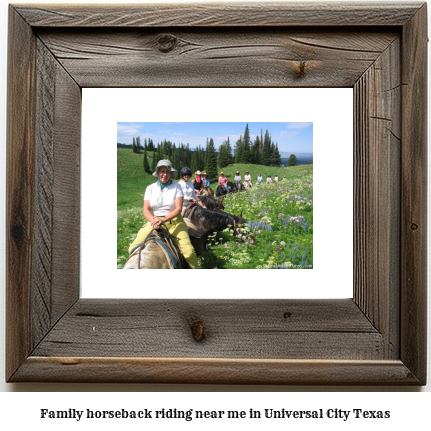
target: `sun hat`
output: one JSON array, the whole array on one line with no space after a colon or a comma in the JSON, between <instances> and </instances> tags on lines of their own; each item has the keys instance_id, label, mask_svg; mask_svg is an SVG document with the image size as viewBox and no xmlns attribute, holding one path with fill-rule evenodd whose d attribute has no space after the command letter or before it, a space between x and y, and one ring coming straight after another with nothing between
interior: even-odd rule
<instances>
[{"instance_id":1,"label":"sun hat","mask_svg":"<svg viewBox=\"0 0 431 431\"><path fill-rule=\"evenodd\" d=\"M207 176L207 174L208 173L204 172L203 171L202 176Z\"/></svg>"},{"instance_id":2,"label":"sun hat","mask_svg":"<svg viewBox=\"0 0 431 431\"><path fill-rule=\"evenodd\" d=\"M197 175L201 175L201 173L198 169L198 172L197 170L195 174Z\"/></svg>"},{"instance_id":3,"label":"sun hat","mask_svg":"<svg viewBox=\"0 0 431 431\"><path fill-rule=\"evenodd\" d=\"M166 159L162 159L164 160L160 160L157 164L155 172L152 175L156 177L158 177L158 171L160 167L165 167L171 172L176 172L177 170L173 168L171 161Z\"/></svg>"},{"instance_id":4,"label":"sun hat","mask_svg":"<svg viewBox=\"0 0 431 431\"><path fill-rule=\"evenodd\" d=\"M224 175L224 172L220 172L220 175Z\"/></svg>"}]
</instances>

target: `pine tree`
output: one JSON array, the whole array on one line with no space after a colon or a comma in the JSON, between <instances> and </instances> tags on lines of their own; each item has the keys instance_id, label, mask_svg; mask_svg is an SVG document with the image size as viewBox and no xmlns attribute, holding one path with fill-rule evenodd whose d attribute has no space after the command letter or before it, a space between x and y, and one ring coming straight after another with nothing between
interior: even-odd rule
<instances>
[{"instance_id":1,"label":"pine tree","mask_svg":"<svg viewBox=\"0 0 431 431\"><path fill-rule=\"evenodd\" d=\"M148 150L150 151L154 151L154 146L153 142L151 138L149 138L148 141Z\"/></svg>"},{"instance_id":2,"label":"pine tree","mask_svg":"<svg viewBox=\"0 0 431 431\"><path fill-rule=\"evenodd\" d=\"M198 153L196 150L192 152L190 164L190 168L192 172L192 176L198 169Z\"/></svg>"},{"instance_id":3,"label":"pine tree","mask_svg":"<svg viewBox=\"0 0 431 431\"><path fill-rule=\"evenodd\" d=\"M234 159L235 163L241 163L242 157L242 151L243 143L242 134L239 139L237 141L235 145L234 155Z\"/></svg>"},{"instance_id":4,"label":"pine tree","mask_svg":"<svg viewBox=\"0 0 431 431\"><path fill-rule=\"evenodd\" d=\"M271 161L273 166L279 167L282 165L281 161L281 157L278 148L278 144L276 144L273 152L271 157Z\"/></svg>"},{"instance_id":5,"label":"pine tree","mask_svg":"<svg viewBox=\"0 0 431 431\"><path fill-rule=\"evenodd\" d=\"M230 143L230 139L228 136L227 141L223 142L226 143L226 147L228 155L229 160L228 164L229 164L233 163L232 148L231 144Z\"/></svg>"},{"instance_id":6,"label":"pine tree","mask_svg":"<svg viewBox=\"0 0 431 431\"><path fill-rule=\"evenodd\" d=\"M136 145L136 141L134 136L133 138L132 145L132 151L135 153L137 153Z\"/></svg>"},{"instance_id":7,"label":"pine tree","mask_svg":"<svg viewBox=\"0 0 431 431\"><path fill-rule=\"evenodd\" d=\"M263 146L261 161L261 164L268 166L270 165L271 159L270 160L271 154L271 141L270 136L268 130L267 130L265 134Z\"/></svg>"},{"instance_id":8,"label":"pine tree","mask_svg":"<svg viewBox=\"0 0 431 431\"><path fill-rule=\"evenodd\" d=\"M200 170L201 172L204 168L205 164L205 151L203 147L199 146L197 152L197 166L196 170Z\"/></svg>"},{"instance_id":9,"label":"pine tree","mask_svg":"<svg viewBox=\"0 0 431 431\"><path fill-rule=\"evenodd\" d=\"M261 146L259 136L257 135L253 145L251 149L251 158L250 162L256 164L260 164L260 157L261 159L260 148Z\"/></svg>"},{"instance_id":10,"label":"pine tree","mask_svg":"<svg viewBox=\"0 0 431 431\"><path fill-rule=\"evenodd\" d=\"M297 164L297 158L295 154L291 154L287 162L287 166L296 166Z\"/></svg>"},{"instance_id":11,"label":"pine tree","mask_svg":"<svg viewBox=\"0 0 431 431\"><path fill-rule=\"evenodd\" d=\"M157 154L155 150L153 151L152 152L153 155L152 160L152 172L155 172L156 171L157 161L158 163Z\"/></svg>"},{"instance_id":12,"label":"pine tree","mask_svg":"<svg viewBox=\"0 0 431 431\"><path fill-rule=\"evenodd\" d=\"M140 142L140 136L139 136L137 137L136 138L136 153L140 154L141 152L141 147L142 149Z\"/></svg>"},{"instance_id":13,"label":"pine tree","mask_svg":"<svg viewBox=\"0 0 431 431\"><path fill-rule=\"evenodd\" d=\"M164 157L162 149L162 145L159 143L157 146L157 161L164 159Z\"/></svg>"},{"instance_id":14,"label":"pine tree","mask_svg":"<svg viewBox=\"0 0 431 431\"><path fill-rule=\"evenodd\" d=\"M219 168L223 168L227 166L231 163L231 158L226 141L219 147L218 164Z\"/></svg>"},{"instance_id":15,"label":"pine tree","mask_svg":"<svg viewBox=\"0 0 431 431\"><path fill-rule=\"evenodd\" d=\"M179 156L179 152L176 147L174 143L173 145L172 148L172 160L173 167L179 171L180 171L182 167L180 161Z\"/></svg>"},{"instance_id":16,"label":"pine tree","mask_svg":"<svg viewBox=\"0 0 431 431\"><path fill-rule=\"evenodd\" d=\"M217 178L217 161L215 149L214 145L214 141L211 137L209 141L207 144L206 148L205 169L209 179L213 179Z\"/></svg>"},{"instance_id":17,"label":"pine tree","mask_svg":"<svg viewBox=\"0 0 431 431\"><path fill-rule=\"evenodd\" d=\"M272 166L274 166L274 157L273 157L275 150L275 145L272 141L271 143L270 150L270 161L269 165Z\"/></svg>"},{"instance_id":18,"label":"pine tree","mask_svg":"<svg viewBox=\"0 0 431 431\"><path fill-rule=\"evenodd\" d=\"M144 154L143 167L145 172L150 174L152 172L148 161L147 154L147 152L144 148Z\"/></svg>"},{"instance_id":19,"label":"pine tree","mask_svg":"<svg viewBox=\"0 0 431 431\"><path fill-rule=\"evenodd\" d=\"M250 138L249 127L247 123L244 135L242 147L242 152L240 162L243 163L249 163L251 158L250 143Z\"/></svg>"}]
</instances>

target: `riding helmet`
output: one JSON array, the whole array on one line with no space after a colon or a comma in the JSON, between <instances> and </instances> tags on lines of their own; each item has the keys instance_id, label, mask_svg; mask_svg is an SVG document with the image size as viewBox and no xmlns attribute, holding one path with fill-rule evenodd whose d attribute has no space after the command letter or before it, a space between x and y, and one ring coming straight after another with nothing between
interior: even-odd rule
<instances>
[{"instance_id":1,"label":"riding helmet","mask_svg":"<svg viewBox=\"0 0 431 431\"><path fill-rule=\"evenodd\" d=\"M187 167L183 167L180 172L181 177L184 177L182 176L187 175L191 177L192 175L191 169Z\"/></svg>"}]
</instances>

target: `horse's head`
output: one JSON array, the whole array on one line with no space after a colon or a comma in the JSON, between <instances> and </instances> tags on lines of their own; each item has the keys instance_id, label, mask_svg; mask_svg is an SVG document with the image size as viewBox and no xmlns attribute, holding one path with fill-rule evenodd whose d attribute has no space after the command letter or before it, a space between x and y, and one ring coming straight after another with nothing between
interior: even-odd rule
<instances>
[{"instance_id":1,"label":"horse's head","mask_svg":"<svg viewBox=\"0 0 431 431\"><path fill-rule=\"evenodd\" d=\"M207 209L224 209L224 207L222 203L221 204L222 199L220 200L215 199L208 196L203 196L205 197L201 197L201 201Z\"/></svg>"}]
</instances>

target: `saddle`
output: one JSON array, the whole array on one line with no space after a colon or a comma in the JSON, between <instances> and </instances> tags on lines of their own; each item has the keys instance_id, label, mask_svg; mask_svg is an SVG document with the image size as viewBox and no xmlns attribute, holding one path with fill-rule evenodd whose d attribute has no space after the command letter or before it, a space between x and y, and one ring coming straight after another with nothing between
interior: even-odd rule
<instances>
[{"instance_id":1,"label":"saddle","mask_svg":"<svg viewBox=\"0 0 431 431\"><path fill-rule=\"evenodd\" d=\"M140 255L147 245L149 241L153 241L161 248L172 268L173 269L190 269L189 265L182 254L177 244L175 239L164 225L162 225L157 229L152 231L145 240L130 253L128 260L134 255L138 254L138 261L140 266ZM139 265L137 269L141 269Z\"/></svg>"}]
</instances>

